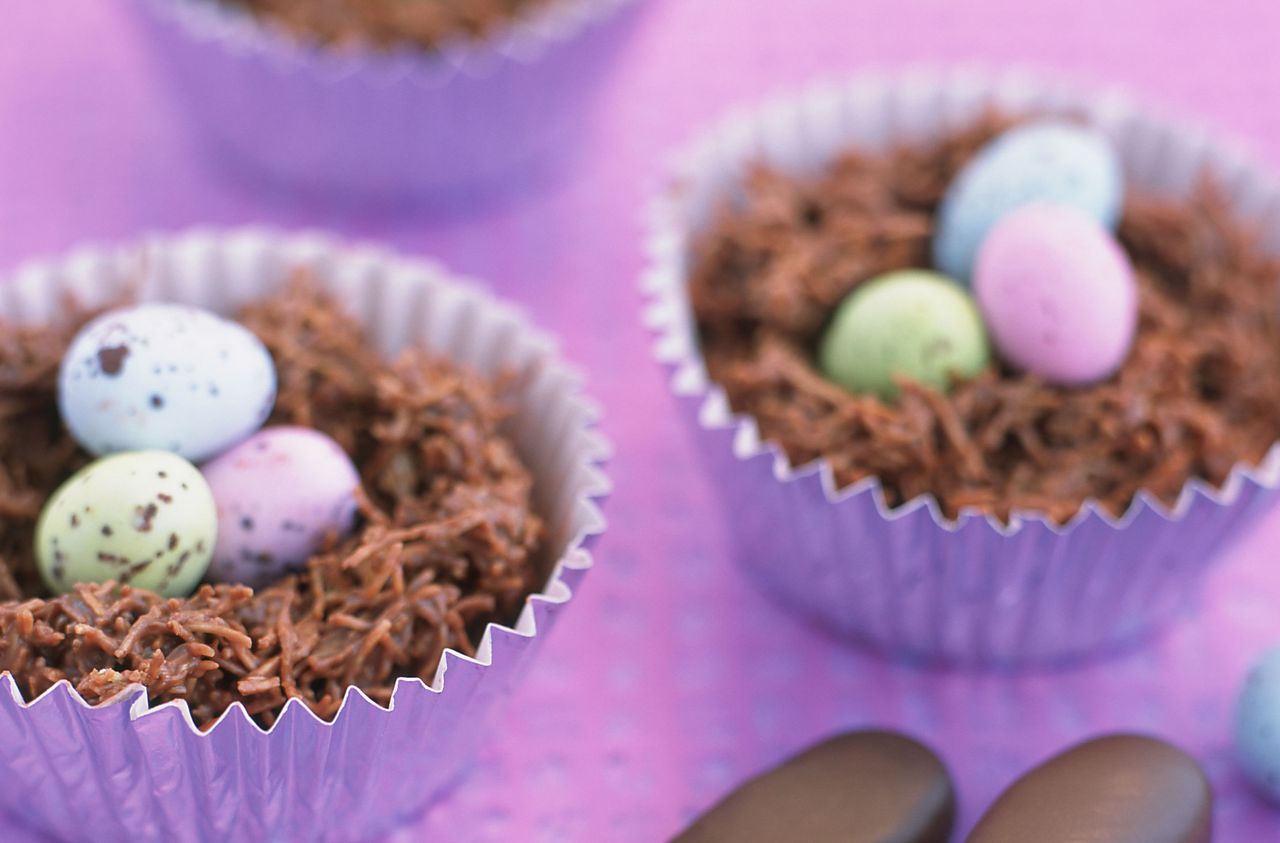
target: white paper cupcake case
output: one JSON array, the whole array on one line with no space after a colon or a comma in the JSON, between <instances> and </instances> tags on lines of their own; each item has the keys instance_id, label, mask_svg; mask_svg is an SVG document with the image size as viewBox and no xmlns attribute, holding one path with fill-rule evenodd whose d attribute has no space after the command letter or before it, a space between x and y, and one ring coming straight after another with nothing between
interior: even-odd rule
<instances>
[{"instance_id":1,"label":"white paper cupcake case","mask_svg":"<svg viewBox=\"0 0 1280 843\"><path fill-rule=\"evenodd\" d=\"M1258 467L1237 466L1220 490L1192 480L1171 509L1142 494L1121 518L1112 517L1091 501L1067 526L1054 525L1036 513L1019 513L1007 526L974 511L949 521L929 495L891 509L874 479L839 490L825 460L795 468L775 444L763 440L752 418L733 413L722 390L707 378L686 291L692 238L721 202L734 197L746 162L761 157L790 172L815 173L844 146L881 147L899 140L926 138L965 124L989 106L1017 113L1081 115L1101 128L1118 146L1131 186L1167 194L1185 194L1206 166L1220 178L1233 207L1262 224L1269 248L1280 249L1280 183L1233 144L1212 139L1202 127L1136 104L1114 90L1090 91L1023 73L956 69L861 75L846 83L827 83L733 115L706 133L679 158L672 187L656 201L649 221L646 322L659 334L654 355L672 370L671 386L700 434L698 443L723 494L740 563L767 592L822 625L904 656L972 665L1009 665L1063 661L1108 649L1143 633L1184 606L1223 547L1274 501L1280 478L1280 448L1273 448Z\"/></svg>"},{"instance_id":2,"label":"white paper cupcake case","mask_svg":"<svg viewBox=\"0 0 1280 843\"><path fill-rule=\"evenodd\" d=\"M196 730L184 701L150 708L141 687L117 701L91 708L65 681L27 704L9 673L0 674L0 807L36 828L66 840L204 841L241 840L363 840L377 836L425 807L464 772L474 742L485 733L485 715L519 678L591 563L590 548L605 526L598 505L609 487L600 467L608 449L594 429L597 411L579 392L580 376L557 359L554 343L510 307L432 265L369 247L346 247L317 235L283 235L252 229L227 232L196 231L119 249L85 249L58 262L28 265L0 289L0 319L42 323L58 313L66 291L89 305L108 302L141 279L140 298L186 302L225 312L273 290L294 266L307 265L366 325L385 354L416 343L488 374L507 370L519 374L518 410L508 426L521 455L534 473L536 506L548 521L553 569L543 590L529 598L514 627L489 624L475 659L448 650L430 687L415 678L398 680L389 710L350 688L334 722L322 722L298 701L290 701L277 723L264 733L237 703L205 734Z\"/></svg>"},{"instance_id":3,"label":"white paper cupcake case","mask_svg":"<svg viewBox=\"0 0 1280 843\"><path fill-rule=\"evenodd\" d=\"M622 50L638 0L557 0L475 43L458 41L431 52L407 47L386 52L357 48L333 49L310 45L218 0L128 0L158 61L160 76L174 88L175 101L196 134L222 158L255 176L312 194L377 202L446 202L509 191L566 164L577 151L576 136L585 128L593 96Z\"/></svg>"}]
</instances>

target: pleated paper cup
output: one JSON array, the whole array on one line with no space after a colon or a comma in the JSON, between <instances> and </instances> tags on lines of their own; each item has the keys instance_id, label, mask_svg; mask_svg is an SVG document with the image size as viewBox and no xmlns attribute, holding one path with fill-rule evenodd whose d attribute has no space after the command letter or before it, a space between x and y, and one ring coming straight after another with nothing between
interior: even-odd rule
<instances>
[{"instance_id":1,"label":"pleated paper cup","mask_svg":"<svg viewBox=\"0 0 1280 843\"><path fill-rule=\"evenodd\" d=\"M687 291L692 242L719 204L734 197L747 163L761 158L793 174L817 174L844 147L883 148L898 142L923 140L969 123L990 107L1015 114L1074 115L1096 125L1115 142L1132 187L1165 195L1185 195L1206 168L1220 179L1235 210L1261 224L1270 249L1280 249L1280 183L1233 144L1214 139L1201 126L1140 105L1111 90L1090 91L1019 72L988 73L965 69L863 75L844 83L827 83L734 115L714 127L679 157L672 188L655 202L649 228L648 323L659 335L654 354L672 370L671 386L699 434L699 444L730 513L739 563L770 595L827 628L907 657L972 665L1016 665L1065 661L1111 649L1151 629L1184 608L1222 549L1275 500L1280 477L1280 449L1273 447L1259 466L1237 465L1221 488L1191 480L1171 508L1143 493L1120 518L1091 501L1065 526L1034 512L1017 512L1008 524L974 511L949 520L927 494L892 508L875 478L839 489L826 461L793 466L775 443L765 440L751 417L735 414L704 366Z\"/></svg>"},{"instance_id":2,"label":"pleated paper cup","mask_svg":"<svg viewBox=\"0 0 1280 843\"><path fill-rule=\"evenodd\" d=\"M387 51L361 47L332 48L308 43L219 0L129 0L180 110L198 138L220 159L251 177L327 199L373 203L446 203L511 192L570 164L587 125L594 98L622 50L638 0L557 0L474 42L458 40L432 51L406 46Z\"/></svg>"},{"instance_id":3,"label":"pleated paper cup","mask_svg":"<svg viewBox=\"0 0 1280 843\"><path fill-rule=\"evenodd\" d=\"M526 669L592 562L590 548L604 527L597 501L608 491L600 466L607 448L594 430L596 409L580 395L578 374L558 360L553 340L528 325L521 315L464 281L453 280L437 267L369 247L347 247L318 236L240 230L222 233L197 231L120 249L85 249L60 261L28 265L0 289L0 319L37 324L59 315L67 292L88 305L109 303L141 283L140 299L183 302L226 313L283 285L293 267L305 266L354 313L387 355L415 343L488 375L509 371L517 376L517 406L508 430L535 479L535 505L549 528L546 581L510 627L490 623L474 658L447 650L430 686L415 678L398 680L388 709L351 687L334 721L322 722L299 700L291 700L271 729L263 731L237 702L206 733L196 730L185 701L151 707L141 686L92 708L65 681L29 702L8 673L0 674L0 809L61 840L204 841L249 840L367 840L418 814L464 773L473 743L486 732L485 717Z\"/></svg>"}]
</instances>

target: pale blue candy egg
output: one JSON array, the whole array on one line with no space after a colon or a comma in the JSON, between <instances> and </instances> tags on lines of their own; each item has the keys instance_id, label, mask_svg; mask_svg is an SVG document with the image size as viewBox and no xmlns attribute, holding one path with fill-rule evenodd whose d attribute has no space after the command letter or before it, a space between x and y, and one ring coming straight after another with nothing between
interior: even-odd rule
<instances>
[{"instance_id":1,"label":"pale blue candy egg","mask_svg":"<svg viewBox=\"0 0 1280 843\"><path fill-rule=\"evenodd\" d=\"M1280 805L1280 646L1267 652L1253 668L1238 701L1235 720L1234 737L1237 755L1241 767L1258 790L1269 799Z\"/></svg>"},{"instance_id":2,"label":"pale blue candy egg","mask_svg":"<svg viewBox=\"0 0 1280 843\"><path fill-rule=\"evenodd\" d=\"M948 189L938 211L933 250L936 267L953 278L969 281L978 251L990 230L1008 213L1037 201L1069 206L1088 215L1108 229L1115 229L1123 206L1124 182L1120 161L1108 140L1094 129L1062 122L1041 122L1012 129L990 142L962 169Z\"/></svg>"},{"instance_id":3,"label":"pale blue candy egg","mask_svg":"<svg viewBox=\"0 0 1280 843\"><path fill-rule=\"evenodd\" d=\"M264 423L273 408L276 392L276 375L272 359L262 342L243 326L201 309L174 304L154 303L122 308L102 314L81 329L64 355L59 376L59 404L64 422L77 441L87 450L98 455L137 450L166 450L195 462L206 460L250 436Z\"/></svg>"}]
</instances>

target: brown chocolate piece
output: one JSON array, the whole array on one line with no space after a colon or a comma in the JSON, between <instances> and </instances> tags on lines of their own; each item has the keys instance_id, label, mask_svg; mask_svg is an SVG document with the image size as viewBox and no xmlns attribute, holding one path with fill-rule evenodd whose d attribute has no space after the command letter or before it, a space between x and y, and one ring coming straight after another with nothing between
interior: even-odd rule
<instances>
[{"instance_id":1,"label":"brown chocolate piece","mask_svg":"<svg viewBox=\"0 0 1280 843\"><path fill-rule=\"evenodd\" d=\"M229 4L243 6L262 19L285 29L297 37L330 45L370 44L384 49L405 43L431 50L450 40L481 38L522 15L548 5L549 0L368 0L222 0Z\"/></svg>"},{"instance_id":2,"label":"brown chocolate piece","mask_svg":"<svg viewBox=\"0 0 1280 843\"><path fill-rule=\"evenodd\" d=\"M165 600L153 593L110 584L78 586L71 594L45 600L30 548L36 519L47 494L87 459L64 430L57 411L56 374L62 354L85 312L65 324L34 328L0 327L0 599L0 670L10 670L29 699L65 678L91 703L106 701L132 682L145 685L154 704L185 698L198 725L207 726L237 700L264 725L271 725L287 698L299 697L321 717L333 718L349 685L360 686L372 699L386 704L398 676L432 679L445 647L471 654L487 622L510 622L546 572L539 551L546 530L531 505L532 477L499 427L507 412L498 384L415 349L390 362L380 358L355 321L302 274L287 290L247 307L240 320L263 339L276 363L280 393L270 423L312 426L335 438L353 458L362 476L360 529L313 557L305 571L257 591L233 585L204 586L188 599Z\"/></svg>"},{"instance_id":3,"label":"brown chocolate piece","mask_svg":"<svg viewBox=\"0 0 1280 843\"><path fill-rule=\"evenodd\" d=\"M1176 747L1154 738L1131 735L1114 735L1091 740L1050 759L1015 782L988 811L968 838L968 843L1156 843L1209 843L1212 833L1212 793L1200 765Z\"/></svg>"},{"instance_id":4,"label":"brown chocolate piece","mask_svg":"<svg viewBox=\"0 0 1280 843\"><path fill-rule=\"evenodd\" d=\"M942 394L912 386L893 405L847 392L823 378L814 365L814 351L832 310L857 285L888 270L929 265L935 209L956 172L990 139L1011 124L1007 116L993 115L929 143L872 153L849 149L817 177L797 177L760 165L696 243L690 293L710 374L724 388L735 410L755 417L765 438L779 443L795 466L825 457L842 487L875 476L893 505L930 492L949 516L971 507L1006 518L1013 509L1040 511L1056 521L1068 521L1089 497L1116 514L1125 510L1141 489L1171 505L1192 477L1220 485L1238 462L1257 464L1280 434L1280 262L1264 248L1252 224L1235 216L1209 181L1184 199L1153 198L1131 190L1118 234L1135 265L1139 286L1140 323L1133 350L1117 375L1101 383L1073 390L1049 386L1032 377L997 367Z\"/></svg>"},{"instance_id":5,"label":"brown chocolate piece","mask_svg":"<svg viewBox=\"0 0 1280 843\"><path fill-rule=\"evenodd\" d=\"M881 730L846 733L820 743L739 787L675 839L675 843L768 843L786 840L826 843L944 843L949 837L956 809L952 784L945 766L928 748L906 736Z\"/></svg>"}]
</instances>

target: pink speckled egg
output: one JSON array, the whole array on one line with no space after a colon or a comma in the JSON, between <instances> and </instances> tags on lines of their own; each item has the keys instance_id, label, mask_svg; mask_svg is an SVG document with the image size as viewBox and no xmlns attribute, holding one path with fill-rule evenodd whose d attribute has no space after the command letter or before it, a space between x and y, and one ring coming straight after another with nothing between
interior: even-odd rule
<instances>
[{"instance_id":1,"label":"pink speckled egg","mask_svg":"<svg viewBox=\"0 0 1280 843\"><path fill-rule=\"evenodd\" d=\"M219 527L217 543L207 577L213 582L231 582L260 587L302 566L324 543L327 537L338 537L350 531L355 521L358 474L348 455L329 437L308 427L268 427L206 464L202 470L216 503Z\"/></svg>"},{"instance_id":2,"label":"pink speckled egg","mask_svg":"<svg viewBox=\"0 0 1280 843\"><path fill-rule=\"evenodd\" d=\"M974 275L974 293L994 344L1007 363L1059 385L1081 385L1103 380L1115 372L1130 351L1137 325L1137 286L1131 262L1119 243L1096 220L1070 207L1040 203L1012 212L993 229L980 249Z\"/></svg>"}]
</instances>

